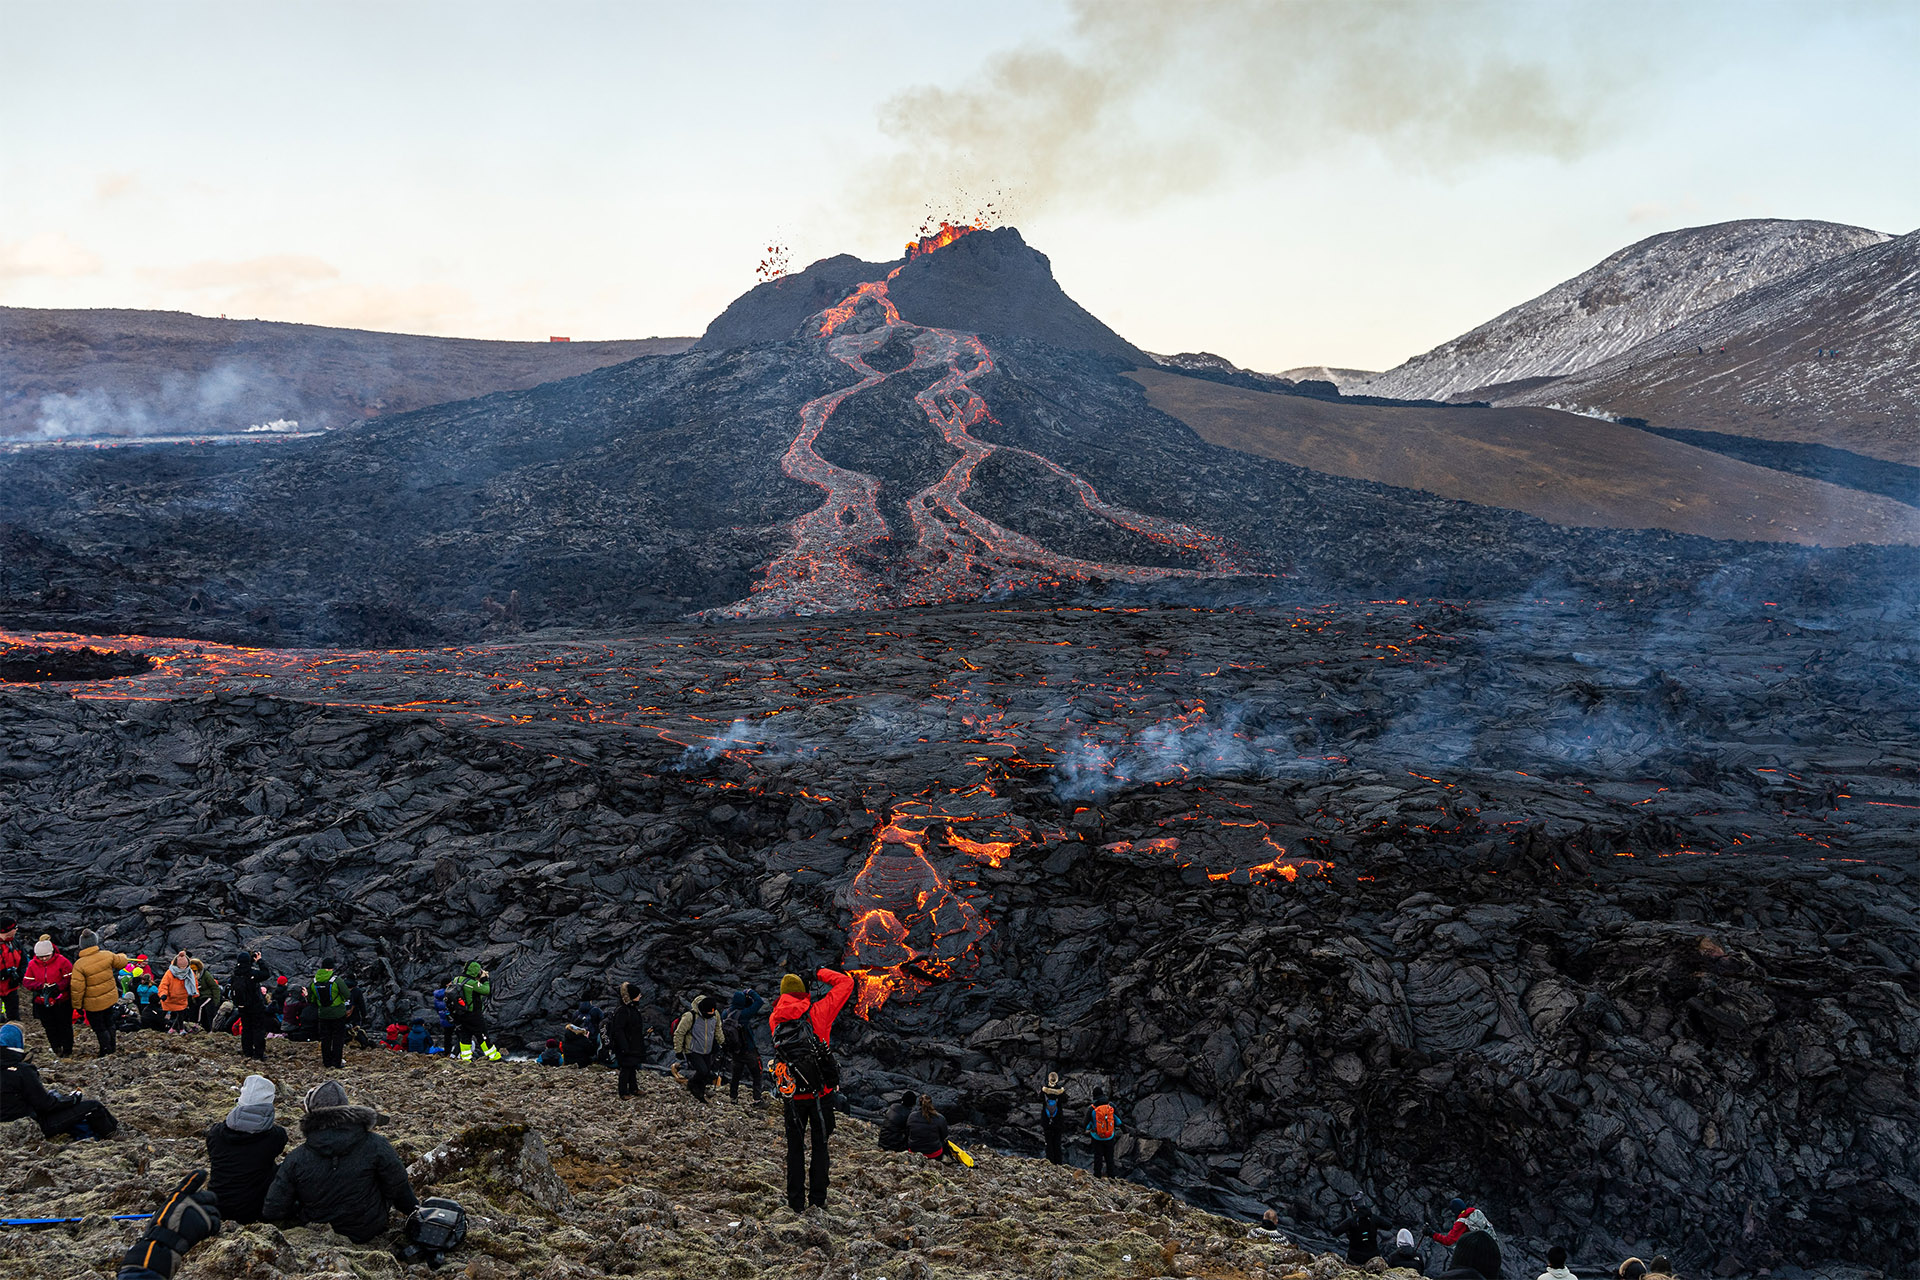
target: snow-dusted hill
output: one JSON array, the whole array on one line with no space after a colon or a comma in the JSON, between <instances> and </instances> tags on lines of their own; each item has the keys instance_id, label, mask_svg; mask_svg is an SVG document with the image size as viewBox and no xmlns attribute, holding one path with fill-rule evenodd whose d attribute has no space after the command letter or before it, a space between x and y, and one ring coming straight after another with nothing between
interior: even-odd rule
<instances>
[{"instance_id":1,"label":"snow-dusted hill","mask_svg":"<svg viewBox=\"0 0 1920 1280\"><path fill-rule=\"evenodd\" d=\"M1592 268L1467 333L1347 391L1392 397L1442 399L1482 387L1577 373L1611 359L1740 294L1889 238L1879 231L1818 221L1744 220L1663 233L1626 247Z\"/></svg>"},{"instance_id":2,"label":"snow-dusted hill","mask_svg":"<svg viewBox=\"0 0 1920 1280\"><path fill-rule=\"evenodd\" d=\"M1660 336L1572 377L1500 398L1499 403L1555 404L1645 418L1658 425L1698 428L1770 438L1831 444L1902 462L1920 462L1920 230L1830 259L1791 277L1754 288L1687 320Z\"/></svg>"}]
</instances>

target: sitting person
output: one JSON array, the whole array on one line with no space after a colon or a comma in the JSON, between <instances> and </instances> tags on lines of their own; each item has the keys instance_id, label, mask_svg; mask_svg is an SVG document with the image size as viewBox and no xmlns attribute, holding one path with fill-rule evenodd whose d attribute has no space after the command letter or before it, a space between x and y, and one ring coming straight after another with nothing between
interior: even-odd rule
<instances>
[{"instance_id":1,"label":"sitting person","mask_svg":"<svg viewBox=\"0 0 1920 1280\"><path fill-rule=\"evenodd\" d=\"M118 1126L103 1102L84 1098L79 1092L61 1096L47 1091L36 1068L28 1063L23 1030L17 1023L0 1024L0 1123L33 1117L46 1138L64 1134L79 1138L108 1138Z\"/></svg>"},{"instance_id":2,"label":"sitting person","mask_svg":"<svg viewBox=\"0 0 1920 1280\"><path fill-rule=\"evenodd\" d=\"M1620 1280L1640 1280L1648 1274L1647 1264L1642 1260L1636 1257L1629 1257L1620 1264L1616 1273Z\"/></svg>"},{"instance_id":3,"label":"sitting person","mask_svg":"<svg viewBox=\"0 0 1920 1280\"><path fill-rule=\"evenodd\" d=\"M278 1158L287 1143L287 1130L275 1122L276 1085L261 1075L247 1075L236 1104L224 1119L210 1126L205 1136L210 1172L209 1184L225 1221L246 1223L260 1220L265 1199L275 1177Z\"/></svg>"},{"instance_id":4,"label":"sitting person","mask_svg":"<svg viewBox=\"0 0 1920 1280\"><path fill-rule=\"evenodd\" d=\"M1403 1228L1398 1231L1394 1246L1383 1259L1389 1268L1408 1268L1418 1271L1423 1270L1423 1260L1416 1246L1414 1234L1410 1229Z\"/></svg>"},{"instance_id":5,"label":"sitting person","mask_svg":"<svg viewBox=\"0 0 1920 1280\"><path fill-rule=\"evenodd\" d=\"M407 1026L396 1022L387 1024L382 1041L382 1047L392 1052L403 1052L406 1048Z\"/></svg>"},{"instance_id":6,"label":"sitting person","mask_svg":"<svg viewBox=\"0 0 1920 1280\"><path fill-rule=\"evenodd\" d=\"M565 1065L583 1067L588 1066L594 1057L595 1037L586 1027L569 1022L565 1027L561 1041L562 1058Z\"/></svg>"},{"instance_id":7,"label":"sitting person","mask_svg":"<svg viewBox=\"0 0 1920 1280\"><path fill-rule=\"evenodd\" d=\"M1649 1280L1659 1277L1663 1280L1674 1280L1674 1273L1673 1266L1667 1255L1657 1254L1647 1263Z\"/></svg>"},{"instance_id":8,"label":"sitting person","mask_svg":"<svg viewBox=\"0 0 1920 1280\"><path fill-rule=\"evenodd\" d=\"M545 1043L543 1050L535 1060L538 1065L547 1066L563 1066L565 1061L562 1051L560 1039L550 1037Z\"/></svg>"},{"instance_id":9,"label":"sitting person","mask_svg":"<svg viewBox=\"0 0 1920 1280\"><path fill-rule=\"evenodd\" d=\"M948 1124L945 1118L935 1107L930 1095L921 1095L917 1111L910 1117L907 1127L908 1150L932 1160L944 1159L948 1154Z\"/></svg>"},{"instance_id":10,"label":"sitting person","mask_svg":"<svg viewBox=\"0 0 1920 1280\"><path fill-rule=\"evenodd\" d=\"M908 1125L918 1100L915 1092L905 1091L886 1112L881 1122L877 1144L884 1150L903 1152L908 1150Z\"/></svg>"},{"instance_id":11,"label":"sitting person","mask_svg":"<svg viewBox=\"0 0 1920 1280\"><path fill-rule=\"evenodd\" d=\"M433 1048L432 1036L423 1017L416 1016L412 1019L407 1032L406 1047L408 1052L429 1054Z\"/></svg>"},{"instance_id":12,"label":"sitting person","mask_svg":"<svg viewBox=\"0 0 1920 1280\"><path fill-rule=\"evenodd\" d=\"M306 1093L301 1128L306 1141L290 1153L282 1163L267 1194L261 1215L266 1222L325 1223L355 1243L365 1244L386 1230L390 1210L408 1214L419 1206L403 1165L387 1138L371 1132L379 1117L372 1108L351 1105L342 1086L327 1080Z\"/></svg>"}]
</instances>

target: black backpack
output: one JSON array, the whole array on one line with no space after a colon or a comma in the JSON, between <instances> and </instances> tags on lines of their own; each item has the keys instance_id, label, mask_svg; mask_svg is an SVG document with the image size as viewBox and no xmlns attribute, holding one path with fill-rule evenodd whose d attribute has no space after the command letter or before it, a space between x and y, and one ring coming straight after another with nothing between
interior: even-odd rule
<instances>
[{"instance_id":1,"label":"black backpack","mask_svg":"<svg viewBox=\"0 0 1920 1280\"><path fill-rule=\"evenodd\" d=\"M774 1074L779 1091L788 1098L800 1094L821 1095L836 1088L840 1081L840 1070L830 1047L815 1034L809 1015L803 1015L781 1023L773 1032Z\"/></svg>"},{"instance_id":2,"label":"black backpack","mask_svg":"<svg viewBox=\"0 0 1920 1280\"><path fill-rule=\"evenodd\" d=\"M437 1197L424 1200L409 1216L405 1231L407 1243L397 1254L403 1260L425 1259L430 1266L439 1267L445 1255L463 1242L467 1231L466 1214L458 1203L450 1199Z\"/></svg>"}]
</instances>

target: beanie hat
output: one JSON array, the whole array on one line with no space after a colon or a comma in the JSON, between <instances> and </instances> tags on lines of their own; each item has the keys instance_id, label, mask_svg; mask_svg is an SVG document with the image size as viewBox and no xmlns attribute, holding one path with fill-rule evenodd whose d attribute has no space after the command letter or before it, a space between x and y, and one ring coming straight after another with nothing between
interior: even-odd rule
<instances>
[{"instance_id":1,"label":"beanie hat","mask_svg":"<svg viewBox=\"0 0 1920 1280\"><path fill-rule=\"evenodd\" d=\"M96 948L100 945L100 938L95 930L82 930L79 936L79 945L81 949Z\"/></svg>"},{"instance_id":2,"label":"beanie hat","mask_svg":"<svg viewBox=\"0 0 1920 1280\"><path fill-rule=\"evenodd\" d=\"M546 1042L547 1049L556 1049L560 1047L560 1041L555 1038L549 1038Z\"/></svg>"},{"instance_id":3,"label":"beanie hat","mask_svg":"<svg viewBox=\"0 0 1920 1280\"><path fill-rule=\"evenodd\" d=\"M42 935L34 947L34 955L38 958L44 959L50 957L54 952L54 946L48 935Z\"/></svg>"},{"instance_id":4,"label":"beanie hat","mask_svg":"<svg viewBox=\"0 0 1920 1280\"><path fill-rule=\"evenodd\" d=\"M281 975L276 978L277 985L284 986L288 985L289 978L285 975Z\"/></svg>"},{"instance_id":5,"label":"beanie hat","mask_svg":"<svg viewBox=\"0 0 1920 1280\"><path fill-rule=\"evenodd\" d=\"M241 1088L238 1102L225 1119L227 1127L238 1132L253 1133L263 1132L274 1124L277 1088L272 1080L256 1074L249 1074Z\"/></svg>"},{"instance_id":6,"label":"beanie hat","mask_svg":"<svg viewBox=\"0 0 1920 1280\"><path fill-rule=\"evenodd\" d=\"M804 981L798 974L788 973L782 978L780 988L782 995L795 995L802 996L806 995L807 989Z\"/></svg>"},{"instance_id":7,"label":"beanie hat","mask_svg":"<svg viewBox=\"0 0 1920 1280\"><path fill-rule=\"evenodd\" d=\"M344 1089L339 1083L329 1080L315 1086L307 1092L303 1100L303 1106L308 1113L323 1109L344 1107L349 1105L349 1099Z\"/></svg>"},{"instance_id":8,"label":"beanie hat","mask_svg":"<svg viewBox=\"0 0 1920 1280\"><path fill-rule=\"evenodd\" d=\"M18 926L17 920L10 918L0 919L0 933L6 933L10 931L15 930Z\"/></svg>"},{"instance_id":9,"label":"beanie hat","mask_svg":"<svg viewBox=\"0 0 1920 1280\"><path fill-rule=\"evenodd\" d=\"M7 1023L0 1026L0 1048L19 1050L24 1051L25 1045L22 1027L15 1023Z\"/></svg>"},{"instance_id":10,"label":"beanie hat","mask_svg":"<svg viewBox=\"0 0 1920 1280\"><path fill-rule=\"evenodd\" d=\"M1547 1260L1549 1267L1558 1268L1565 1266L1567 1258L1567 1251L1563 1246L1555 1245L1548 1251Z\"/></svg>"},{"instance_id":11,"label":"beanie hat","mask_svg":"<svg viewBox=\"0 0 1920 1280\"><path fill-rule=\"evenodd\" d=\"M1448 1211L1453 1214L1458 1215L1464 1213L1467 1207L1466 1203L1463 1199L1456 1197L1449 1202Z\"/></svg>"}]
</instances>

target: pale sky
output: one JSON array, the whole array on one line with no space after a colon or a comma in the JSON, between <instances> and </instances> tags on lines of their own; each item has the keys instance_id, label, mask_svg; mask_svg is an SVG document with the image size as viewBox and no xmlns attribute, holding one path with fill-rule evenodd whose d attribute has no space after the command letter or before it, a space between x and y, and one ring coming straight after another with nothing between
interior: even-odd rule
<instances>
[{"instance_id":1,"label":"pale sky","mask_svg":"<svg viewBox=\"0 0 1920 1280\"><path fill-rule=\"evenodd\" d=\"M0 306L153 308L459 336L526 339L691 335L748 286L767 244L786 243L796 266L837 252L892 258L925 210L963 212L993 193L1072 295L1138 345L1158 352L1207 349L1259 370L1320 363L1382 369L1472 327L1637 239L1672 228L1745 217L1825 218L1902 234L1920 225L1920 3L1421 3L1417 0L1189 0L1185 3L747 4L29 4L0 0Z\"/></svg>"}]
</instances>

